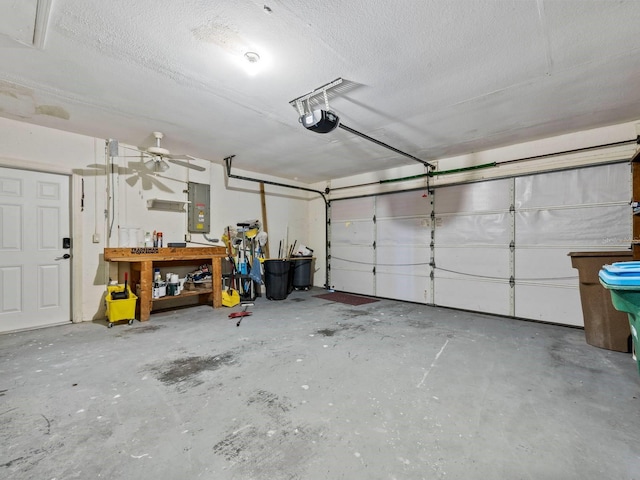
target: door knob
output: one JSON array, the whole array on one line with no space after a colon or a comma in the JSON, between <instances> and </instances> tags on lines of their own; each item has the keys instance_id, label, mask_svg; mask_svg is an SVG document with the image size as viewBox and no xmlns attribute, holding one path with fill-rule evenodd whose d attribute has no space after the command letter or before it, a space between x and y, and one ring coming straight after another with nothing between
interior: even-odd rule
<instances>
[{"instance_id":1,"label":"door knob","mask_svg":"<svg viewBox=\"0 0 640 480\"><path fill-rule=\"evenodd\" d=\"M55 258L55 260L58 260L67 259L71 258L71 255L69 254L64 254L63 256Z\"/></svg>"}]
</instances>

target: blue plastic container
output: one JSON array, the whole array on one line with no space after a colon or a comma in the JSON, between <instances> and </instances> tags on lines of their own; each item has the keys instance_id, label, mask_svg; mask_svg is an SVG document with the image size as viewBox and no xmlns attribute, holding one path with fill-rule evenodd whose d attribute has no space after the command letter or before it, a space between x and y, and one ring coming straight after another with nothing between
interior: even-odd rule
<instances>
[{"instance_id":1,"label":"blue plastic container","mask_svg":"<svg viewBox=\"0 0 640 480\"><path fill-rule=\"evenodd\" d=\"M603 281L610 285L621 286L631 286L640 287L640 261L632 261L628 262L617 262L610 265L604 265L599 273L599 278Z\"/></svg>"}]
</instances>

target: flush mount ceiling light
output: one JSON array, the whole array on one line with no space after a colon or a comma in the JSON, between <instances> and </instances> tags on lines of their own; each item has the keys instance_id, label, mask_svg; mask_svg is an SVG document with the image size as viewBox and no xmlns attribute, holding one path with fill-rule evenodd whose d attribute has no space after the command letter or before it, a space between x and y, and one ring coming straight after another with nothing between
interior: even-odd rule
<instances>
[{"instance_id":1,"label":"flush mount ceiling light","mask_svg":"<svg viewBox=\"0 0 640 480\"><path fill-rule=\"evenodd\" d=\"M254 76L260 72L264 68L264 63L261 59L260 55L254 51L248 51L243 54L242 61L242 67L249 76Z\"/></svg>"},{"instance_id":2,"label":"flush mount ceiling light","mask_svg":"<svg viewBox=\"0 0 640 480\"><path fill-rule=\"evenodd\" d=\"M258 53L250 51L249 51L244 54L245 59L249 62L249 63L254 64L258 63L260 61L260 57Z\"/></svg>"}]
</instances>

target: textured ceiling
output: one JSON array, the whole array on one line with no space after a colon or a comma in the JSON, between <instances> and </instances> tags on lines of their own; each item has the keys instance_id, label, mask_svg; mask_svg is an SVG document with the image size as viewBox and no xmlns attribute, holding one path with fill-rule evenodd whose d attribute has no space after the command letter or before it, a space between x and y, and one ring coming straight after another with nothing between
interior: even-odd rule
<instances>
[{"instance_id":1,"label":"textured ceiling","mask_svg":"<svg viewBox=\"0 0 640 480\"><path fill-rule=\"evenodd\" d=\"M329 101L343 123L426 161L640 118L640 1L469 0L353 0L347 1L270 0L266 3L242 0L110 0L52 0L42 48L7 18L13 16L28 28L34 28L28 17L37 1L2 2L0 29L0 116L143 147L153 145L152 131L164 132L164 148L216 162L235 153L235 167L310 182L415 163L341 129L323 135L304 130L289 102L340 76L350 86ZM252 76L246 73L245 51L259 52L261 71ZM40 1L39 15L45 15L49 1Z\"/></svg>"}]
</instances>

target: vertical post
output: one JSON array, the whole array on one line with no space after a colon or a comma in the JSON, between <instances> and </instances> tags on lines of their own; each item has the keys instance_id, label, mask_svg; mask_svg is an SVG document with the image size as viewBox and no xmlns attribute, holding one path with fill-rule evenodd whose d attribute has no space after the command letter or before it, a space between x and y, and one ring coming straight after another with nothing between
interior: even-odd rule
<instances>
[{"instance_id":1,"label":"vertical post","mask_svg":"<svg viewBox=\"0 0 640 480\"><path fill-rule=\"evenodd\" d=\"M262 225L263 231L268 232L267 220L266 199L265 191L264 182L260 182L261 212L262 210ZM265 258L270 258L269 247L269 241L265 245Z\"/></svg>"},{"instance_id":2,"label":"vertical post","mask_svg":"<svg viewBox=\"0 0 640 480\"><path fill-rule=\"evenodd\" d=\"M149 320L152 306L152 264L153 264L152 260L145 260L140 262L140 296L139 300L140 304L140 317L139 319L141 322Z\"/></svg>"}]
</instances>

